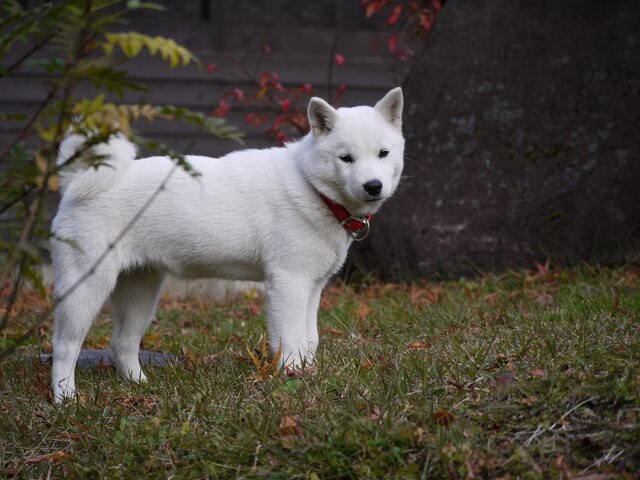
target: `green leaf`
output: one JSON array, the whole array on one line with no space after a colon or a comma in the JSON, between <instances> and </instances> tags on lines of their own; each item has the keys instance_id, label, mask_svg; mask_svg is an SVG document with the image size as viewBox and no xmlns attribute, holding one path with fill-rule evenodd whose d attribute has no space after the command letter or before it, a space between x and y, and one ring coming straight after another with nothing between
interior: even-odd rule
<instances>
[{"instance_id":1,"label":"green leaf","mask_svg":"<svg viewBox=\"0 0 640 480\"><path fill-rule=\"evenodd\" d=\"M144 48L153 56L159 53L162 59L168 61L171 67L174 68L181 64L185 66L192 62L199 63L198 59L188 50L181 46L171 39L158 36L153 37L135 32L128 32L124 33L109 33L105 34L105 38L106 42L101 43L102 50L108 55L112 55L114 47L118 47L128 59L139 55Z\"/></svg>"}]
</instances>

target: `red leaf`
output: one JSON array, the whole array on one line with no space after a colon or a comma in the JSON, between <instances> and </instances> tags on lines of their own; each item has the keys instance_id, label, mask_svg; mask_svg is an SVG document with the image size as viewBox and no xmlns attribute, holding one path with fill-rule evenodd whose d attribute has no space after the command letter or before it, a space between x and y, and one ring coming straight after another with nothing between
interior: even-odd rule
<instances>
[{"instance_id":1,"label":"red leaf","mask_svg":"<svg viewBox=\"0 0 640 480\"><path fill-rule=\"evenodd\" d=\"M233 95L235 99L240 100L244 97L244 91L238 88L235 88L233 91Z\"/></svg>"},{"instance_id":2,"label":"red leaf","mask_svg":"<svg viewBox=\"0 0 640 480\"><path fill-rule=\"evenodd\" d=\"M207 73L210 74L214 72L217 68L217 64L211 63L207 65L206 70L207 68Z\"/></svg>"},{"instance_id":3,"label":"red leaf","mask_svg":"<svg viewBox=\"0 0 640 480\"><path fill-rule=\"evenodd\" d=\"M280 130L278 130L275 135L276 139L280 144L284 144L288 139L288 137L285 133Z\"/></svg>"},{"instance_id":4,"label":"red leaf","mask_svg":"<svg viewBox=\"0 0 640 480\"><path fill-rule=\"evenodd\" d=\"M387 47L390 52L395 52L397 48L399 36L398 34L395 34L390 36L387 40Z\"/></svg>"},{"instance_id":5,"label":"red leaf","mask_svg":"<svg viewBox=\"0 0 640 480\"><path fill-rule=\"evenodd\" d=\"M270 54L272 50L270 46L266 44L263 44L262 49L264 53L268 55Z\"/></svg>"},{"instance_id":6,"label":"red leaf","mask_svg":"<svg viewBox=\"0 0 640 480\"><path fill-rule=\"evenodd\" d=\"M394 8L392 12L387 21L387 25L392 25L396 23L400 17L403 9L403 4L399 4L394 7Z\"/></svg>"},{"instance_id":7,"label":"red leaf","mask_svg":"<svg viewBox=\"0 0 640 480\"><path fill-rule=\"evenodd\" d=\"M259 85L261 88L265 88L268 84L270 81L270 74L267 72L261 72L261 73L258 80Z\"/></svg>"},{"instance_id":8,"label":"red leaf","mask_svg":"<svg viewBox=\"0 0 640 480\"><path fill-rule=\"evenodd\" d=\"M420 14L419 16L420 20L419 21L419 25L422 29L424 32L428 32L431 28L432 26L432 22L428 17L426 14Z\"/></svg>"},{"instance_id":9,"label":"red leaf","mask_svg":"<svg viewBox=\"0 0 640 480\"><path fill-rule=\"evenodd\" d=\"M541 369L534 369L529 373L532 375L538 377L544 377L545 375L545 371Z\"/></svg>"},{"instance_id":10,"label":"red leaf","mask_svg":"<svg viewBox=\"0 0 640 480\"><path fill-rule=\"evenodd\" d=\"M336 91L338 95L342 95L346 90L348 87L348 85L343 83L344 84L340 84L336 89Z\"/></svg>"},{"instance_id":11,"label":"red leaf","mask_svg":"<svg viewBox=\"0 0 640 480\"><path fill-rule=\"evenodd\" d=\"M311 94L313 90L312 84L310 83L304 83L300 88L300 92L304 93Z\"/></svg>"},{"instance_id":12,"label":"red leaf","mask_svg":"<svg viewBox=\"0 0 640 480\"><path fill-rule=\"evenodd\" d=\"M245 123L249 124L253 123L254 120L256 116L255 113L248 113L245 117Z\"/></svg>"},{"instance_id":13,"label":"red leaf","mask_svg":"<svg viewBox=\"0 0 640 480\"><path fill-rule=\"evenodd\" d=\"M213 117L214 116L221 117L225 116L228 112L230 108L229 104L223 100L221 100L218 107L212 112Z\"/></svg>"},{"instance_id":14,"label":"red leaf","mask_svg":"<svg viewBox=\"0 0 640 480\"><path fill-rule=\"evenodd\" d=\"M379 11L384 5L385 1L383 0L372 0L371 2L367 4L365 11L366 17L368 18L370 17Z\"/></svg>"},{"instance_id":15,"label":"red leaf","mask_svg":"<svg viewBox=\"0 0 640 480\"><path fill-rule=\"evenodd\" d=\"M334 55L334 59L336 63L338 66L342 66L345 62L345 58L343 55L335 53L337 54Z\"/></svg>"},{"instance_id":16,"label":"red leaf","mask_svg":"<svg viewBox=\"0 0 640 480\"><path fill-rule=\"evenodd\" d=\"M289 98L286 98L280 102L280 106L281 106L283 112L287 113L289 111L291 104L291 102Z\"/></svg>"}]
</instances>

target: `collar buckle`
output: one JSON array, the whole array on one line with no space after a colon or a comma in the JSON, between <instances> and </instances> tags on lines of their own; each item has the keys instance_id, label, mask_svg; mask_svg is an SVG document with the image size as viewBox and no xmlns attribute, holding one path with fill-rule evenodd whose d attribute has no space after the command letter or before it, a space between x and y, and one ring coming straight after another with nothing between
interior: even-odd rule
<instances>
[{"instance_id":1,"label":"collar buckle","mask_svg":"<svg viewBox=\"0 0 640 480\"><path fill-rule=\"evenodd\" d=\"M357 217L353 216L349 216L340 222L341 226L350 233L354 241L361 241L365 240L368 236L370 232L370 224L368 216Z\"/></svg>"}]
</instances>

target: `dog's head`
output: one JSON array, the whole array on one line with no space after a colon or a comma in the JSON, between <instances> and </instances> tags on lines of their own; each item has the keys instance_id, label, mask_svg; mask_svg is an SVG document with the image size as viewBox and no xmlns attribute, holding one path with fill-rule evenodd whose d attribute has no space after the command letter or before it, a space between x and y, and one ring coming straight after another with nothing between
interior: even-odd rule
<instances>
[{"instance_id":1,"label":"dog's head","mask_svg":"<svg viewBox=\"0 0 640 480\"><path fill-rule=\"evenodd\" d=\"M352 214L371 214L378 210L381 204L394 193L399 182L403 166L404 148L404 139L401 132L403 100L401 87L397 87L388 92L374 107L363 106L335 109L322 99L315 97L310 100L308 111L313 146L304 160L304 168L307 178L320 192L348 208Z\"/></svg>"}]
</instances>

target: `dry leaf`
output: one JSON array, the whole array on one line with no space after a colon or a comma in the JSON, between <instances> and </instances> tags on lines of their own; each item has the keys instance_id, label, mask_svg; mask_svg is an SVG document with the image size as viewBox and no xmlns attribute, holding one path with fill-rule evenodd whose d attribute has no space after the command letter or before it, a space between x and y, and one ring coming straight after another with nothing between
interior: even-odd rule
<instances>
[{"instance_id":1,"label":"dry leaf","mask_svg":"<svg viewBox=\"0 0 640 480\"><path fill-rule=\"evenodd\" d=\"M288 415L282 417L280 421L279 428L279 432L282 437L293 436L301 436L305 433L301 425L301 419L300 415Z\"/></svg>"},{"instance_id":2,"label":"dry leaf","mask_svg":"<svg viewBox=\"0 0 640 480\"><path fill-rule=\"evenodd\" d=\"M342 336L344 333L343 331L338 329L334 327L326 326L321 329L322 334L327 334L336 337Z\"/></svg>"},{"instance_id":3,"label":"dry leaf","mask_svg":"<svg viewBox=\"0 0 640 480\"><path fill-rule=\"evenodd\" d=\"M370 315L371 311L371 308L367 303L360 301L357 308L356 308L354 312L354 316L358 318L366 318Z\"/></svg>"},{"instance_id":4,"label":"dry leaf","mask_svg":"<svg viewBox=\"0 0 640 480\"><path fill-rule=\"evenodd\" d=\"M59 450L48 454L38 455L27 460L25 463L29 465L38 464L45 462L58 462L66 459L71 460L76 459L73 455L68 452L64 450Z\"/></svg>"},{"instance_id":5,"label":"dry leaf","mask_svg":"<svg viewBox=\"0 0 640 480\"><path fill-rule=\"evenodd\" d=\"M371 411L369 419L372 421L377 421L383 419L384 415L379 408L376 407Z\"/></svg>"},{"instance_id":6,"label":"dry leaf","mask_svg":"<svg viewBox=\"0 0 640 480\"><path fill-rule=\"evenodd\" d=\"M515 380L515 376L513 373L509 372L497 376L495 379L497 385L502 386L507 386L512 384Z\"/></svg>"},{"instance_id":7,"label":"dry leaf","mask_svg":"<svg viewBox=\"0 0 640 480\"><path fill-rule=\"evenodd\" d=\"M256 303L252 303L249 305L249 309L252 315L255 316L259 316L261 313L261 309Z\"/></svg>"},{"instance_id":8,"label":"dry leaf","mask_svg":"<svg viewBox=\"0 0 640 480\"><path fill-rule=\"evenodd\" d=\"M439 425L445 427L449 426L455 419L455 415L449 411L445 410L438 410L432 414L433 420Z\"/></svg>"},{"instance_id":9,"label":"dry leaf","mask_svg":"<svg viewBox=\"0 0 640 480\"><path fill-rule=\"evenodd\" d=\"M407 345L408 348L416 350L419 349L427 349L431 347L431 343L430 343L425 340L414 340Z\"/></svg>"}]
</instances>

